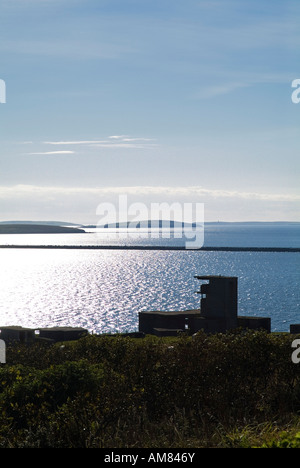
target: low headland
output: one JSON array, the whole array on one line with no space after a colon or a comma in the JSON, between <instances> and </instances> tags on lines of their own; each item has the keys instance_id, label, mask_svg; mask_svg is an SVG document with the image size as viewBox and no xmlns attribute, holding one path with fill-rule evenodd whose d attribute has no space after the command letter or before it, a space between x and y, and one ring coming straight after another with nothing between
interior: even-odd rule
<instances>
[{"instance_id":1,"label":"low headland","mask_svg":"<svg viewBox=\"0 0 300 468\"><path fill-rule=\"evenodd\" d=\"M14 224L16 223L8 224L0 224L0 234L65 234L63 233L70 234L85 234L85 230L73 227L50 225L38 224Z\"/></svg>"},{"instance_id":2,"label":"low headland","mask_svg":"<svg viewBox=\"0 0 300 468\"><path fill-rule=\"evenodd\" d=\"M215 246L205 245L201 247L195 246L196 247L189 246L188 248L184 245L168 245L114 244L110 245L104 244L65 245L30 245L22 245L13 243L1 245L1 236L0 238L0 248L39 249L74 249L89 250L93 249L112 250L145 250L180 251L186 250L197 251L242 252L288 252L295 253L300 252L300 247L289 247L239 246ZM0 235L3 234L9 235L14 234L87 234L89 229L93 229L99 227L94 225L84 225L50 221L46 222L22 221L11 221L9 222L0 222ZM117 225L105 225L101 227L104 229L113 227L117 229L128 228L129 223L117 223ZM170 222L170 228L182 227L184 225L196 227L192 224L174 222ZM146 222L147 227L151 226L151 221L141 222L136 228L144 227ZM157 222L162 228L165 222L161 221ZM252 225L257 223L248 223Z\"/></svg>"}]
</instances>

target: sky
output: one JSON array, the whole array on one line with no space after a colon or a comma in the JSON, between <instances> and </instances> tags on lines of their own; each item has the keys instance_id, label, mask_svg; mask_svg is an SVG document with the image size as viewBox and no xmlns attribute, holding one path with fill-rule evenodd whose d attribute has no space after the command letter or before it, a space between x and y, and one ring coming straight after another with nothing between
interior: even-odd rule
<instances>
[{"instance_id":1,"label":"sky","mask_svg":"<svg viewBox=\"0 0 300 468\"><path fill-rule=\"evenodd\" d=\"M109 202L118 208L121 196L128 196L128 205L139 203L149 207L154 203L204 204L205 221L300 221L299 154L300 144L300 103L292 101L293 82L300 78L300 0L91 0L0 0L0 110L0 221L17 220L58 221L96 224L100 207Z\"/></svg>"}]
</instances>

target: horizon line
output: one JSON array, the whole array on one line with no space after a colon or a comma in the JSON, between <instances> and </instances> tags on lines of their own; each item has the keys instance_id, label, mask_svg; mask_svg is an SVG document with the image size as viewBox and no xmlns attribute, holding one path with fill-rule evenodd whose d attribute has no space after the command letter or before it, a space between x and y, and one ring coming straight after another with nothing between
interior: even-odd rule
<instances>
[{"instance_id":1,"label":"horizon line","mask_svg":"<svg viewBox=\"0 0 300 468\"><path fill-rule=\"evenodd\" d=\"M83 227L86 226L93 226L101 228L104 228L108 226L117 227L112 225L117 225L126 223L131 223L160 222L170 222L190 224L199 224L203 225L208 224L276 224L300 224L300 221L293 220L285 221L280 220L266 221L251 221L247 220L239 221L223 221L219 220L211 221L196 222L190 221L185 222L185 221L173 219L147 219L136 221L138 220L131 220L105 223L104 225L98 226L94 223L78 223L74 221L70 221L68 222L64 221L48 220L23 220L6 220L0 221L0 224L18 224L16 223L24 224L28 223L32 224L47 223L55 223L63 225L74 225Z\"/></svg>"}]
</instances>

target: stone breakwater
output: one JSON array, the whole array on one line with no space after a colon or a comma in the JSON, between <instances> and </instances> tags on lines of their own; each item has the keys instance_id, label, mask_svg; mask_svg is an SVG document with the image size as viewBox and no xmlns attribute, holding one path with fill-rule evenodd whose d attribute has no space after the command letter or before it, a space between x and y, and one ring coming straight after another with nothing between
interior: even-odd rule
<instances>
[{"instance_id":1,"label":"stone breakwater","mask_svg":"<svg viewBox=\"0 0 300 468\"><path fill-rule=\"evenodd\" d=\"M283 252L300 253L300 247L288 248L290 247L211 247L191 248L187 248L184 246L152 246L144 245L146 246L134 245L60 245L0 245L0 249L62 249L95 250L151 250L174 251L209 251L232 252Z\"/></svg>"}]
</instances>

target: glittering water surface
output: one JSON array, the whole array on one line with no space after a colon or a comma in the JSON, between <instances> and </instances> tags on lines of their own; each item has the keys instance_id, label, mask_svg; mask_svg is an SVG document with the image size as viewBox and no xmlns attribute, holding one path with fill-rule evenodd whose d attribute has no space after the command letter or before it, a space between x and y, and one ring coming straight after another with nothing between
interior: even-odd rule
<instances>
[{"instance_id":1,"label":"glittering water surface","mask_svg":"<svg viewBox=\"0 0 300 468\"><path fill-rule=\"evenodd\" d=\"M207 223L204 227L204 235L202 239L202 229L198 228L194 230L183 229L167 230L159 230L131 229L127 230L121 229L117 230L111 229L86 229L84 234L30 234L0 235L0 245L55 245L59 246L64 245L124 245L162 245L166 246L171 245L185 245L185 241L192 241L196 233L195 242L202 240L205 246L240 247L300 247L300 223L224 223ZM196 245L197 248L202 246Z\"/></svg>"},{"instance_id":2,"label":"glittering water surface","mask_svg":"<svg viewBox=\"0 0 300 468\"><path fill-rule=\"evenodd\" d=\"M299 310L300 300L299 285L300 281L300 253L224 252L94 250L0 249L0 325L20 325L35 328L61 325L70 326L81 326L98 333L133 331L138 329L138 312L142 310L181 310L199 307L199 295L195 294L199 287L198 281L194 279L194 275L215 274L238 276L239 286L239 314L272 317L272 330L289 331L289 324L300 322Z\"/></svg>"}]
</instances>

